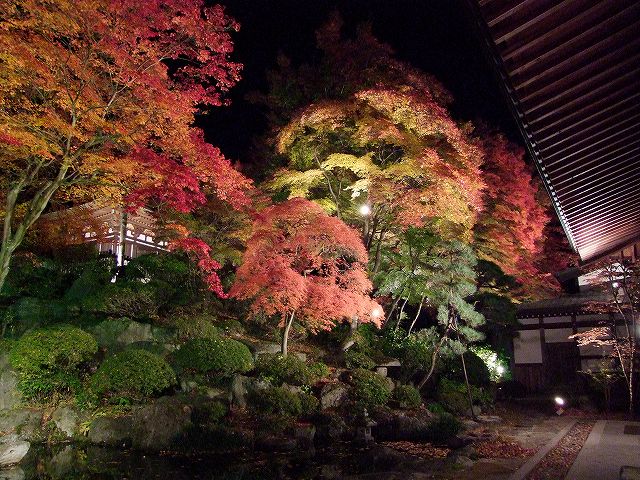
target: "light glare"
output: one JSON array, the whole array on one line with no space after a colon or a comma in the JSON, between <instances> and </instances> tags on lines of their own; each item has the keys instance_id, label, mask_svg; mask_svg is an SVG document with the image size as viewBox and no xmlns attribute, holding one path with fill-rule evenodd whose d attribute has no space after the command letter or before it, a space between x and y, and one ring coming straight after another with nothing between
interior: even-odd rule
<instances>
[{"instance_id":1,"label":"light glare","mask_svg":"<svg viewBox=\"0 0 640 480\"><path fill-rule=\"evenodd\" d=\"M361 215L366 216L370 215L371 211L371 209L368 204L364 204L360 206L359 211Z\"/></svg>"}]
</instances>

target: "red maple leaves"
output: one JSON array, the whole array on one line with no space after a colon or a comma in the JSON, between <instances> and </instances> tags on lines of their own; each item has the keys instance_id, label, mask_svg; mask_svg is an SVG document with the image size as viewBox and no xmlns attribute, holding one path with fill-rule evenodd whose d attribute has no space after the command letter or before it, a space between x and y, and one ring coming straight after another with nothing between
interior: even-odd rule
<instances>
[{"instance_id":1,"label":"red maple leaves","mask_svg":"<svg viewBox=\"0 0 640 480\"><path fill-rule=\"evenodd\" d=\"M301 198L295 198L286 202L266 208L256 215L253 234L248 243L242 265L238 268L235 282L229 294L234 298L250 300L252 311L279 316L282 323L287 315L293 314L312 331L330 329L336 322L357 316L363 322L371 321L379 325L383 317L382 308L368 296L372 286L366 274L367 253L357 232L338 219L327 215L317 204Z\"/></svg>"}]
</instances>

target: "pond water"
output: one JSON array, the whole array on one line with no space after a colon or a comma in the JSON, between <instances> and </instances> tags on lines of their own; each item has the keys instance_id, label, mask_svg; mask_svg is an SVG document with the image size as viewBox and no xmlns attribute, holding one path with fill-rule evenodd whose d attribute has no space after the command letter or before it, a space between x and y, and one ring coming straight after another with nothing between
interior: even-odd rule
<instances>
[{"instance_id":1,"label":"pond water","mask_svg":"<svg viewBox=\"0 0 640 480\"><path fill-rule=\"evenodd\" d=\"M264 453L216 455L175 456L169 455L147 455L137 452L90 446L64 445L54 447L34 446L19 466L11 470L0 471L0 480L175 480L263 480L308 479L336 479L355 474L381 472L393 466L382 464L374 449L356 449L351 445L337 445L330 449L294 454L270 454Z\"/></svg>"}]
</instances>

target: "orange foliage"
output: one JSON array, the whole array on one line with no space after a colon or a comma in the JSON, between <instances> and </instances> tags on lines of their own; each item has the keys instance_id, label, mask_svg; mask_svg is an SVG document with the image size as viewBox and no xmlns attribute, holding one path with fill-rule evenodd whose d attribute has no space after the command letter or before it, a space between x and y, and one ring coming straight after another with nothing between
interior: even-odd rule
<instances>
[{"instance_id":1,"label":"orange foliage","mask_svg":"<svg viewBox=\"0 0 640 480\"><path fill-rule=\"evenodd\" d=\"M256 214L253 233L248 242L242 265L238 268L235 282L230 292L231 297L250 301L253 312L279 316L282 323L287 315L295 313L296 318L312 331L330 329L336 322L357 316L363 322L371 321L379 325L382 319L382 308L369 297L372 286L366 275L367 254L357 232L338 219L327 215L315 204L300 197L268 207Z\"/></svg>"},{"instance_id":2,"label":"orange foliage","mask_svg":"<svg viewBox=\"0 0 640 480\"><path fill-rule=\"evenodd\" d=\"M542 271L538 264L543 253L545 238L545 228L550 219L545 208L538 200L539 182L533 177L533 173L524 160L524 151L519 147L509 142L501 135L487 135L484 142L485 158L483 169L486 185L484 192L485 208L481 215L475 228L475 245L480 257L493 262L500 266L504 272L515 277L524 287L523 296L538 296L557 291L558 285L551 273Z\"/></svg>"}]
</instances>

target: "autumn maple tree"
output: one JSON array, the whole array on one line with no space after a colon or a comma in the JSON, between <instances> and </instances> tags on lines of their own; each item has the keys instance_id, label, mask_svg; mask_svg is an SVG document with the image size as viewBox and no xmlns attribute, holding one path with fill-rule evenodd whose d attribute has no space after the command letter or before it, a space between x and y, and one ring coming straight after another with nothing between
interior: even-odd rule
<instances>
[{"instance_id":1,"label":"autumn maple tree","mask_svg":"<svg viewBox=\"0 0 640 480\"><path fill-rule=\"evenodd\" d=\"M500 267L505 274L512 276L525 288L518 296L540 295L544 290L555 293L558 284L549 273L541 270L538 263L544 254L545 228L551 222L545 206L539 201L540 183L534 179L532 170L525 162L523 149L499 134L482 133L484 157L482 171L486 186L483 192L484 198L484 207L474 228L474 246L480 258L494 263Z\"/></svg>"},{"instance_id":2,"label":"autumn maple tree","mask_svg":"<svg viewBox=\"0 0 640 480\"><path fill-rule=\"evenodd\" d=\"M115 0L94 0L45 2L0 0L0 168L3 197L3 233L0 251L0 288L5 281L12 256L29 229L53 200L82 203L96 198L133 209L146 204L160 204L184 213L204 203L209 193L237 207L248 204L245 192L248 182L224 157L219 150L205 142L202 132L192 126L197 108L223 104L223 95L239 78L240 65L229 60L232 47L230 33L239 27L219 6L207 7L202 0L150 0L142 2ZM216 267L205 260L208 275Z\"/></svg>"},{"instance_id":3,"label":"autumn maple tree","mask_svg":"<svg viewBox=\"0 0 640 480\"><path fill-rule=\"evenodd\" d=\"M481 191L483 184L479 174L479 167L482 157L465 132L452 121L444 107L438 104L429 92L406 87L401 89L379 88L360 91L349 99L323 102L311 105L294 118L279 132L277 148L288 160L288 166L276 172L268 187L274 190L285 190L292 197L300 196L314 200L328 211L352 225L363 229L363 239L372 259L372 272L379 270L381 247L410 226L419 227L429 222L439 233L469 238L481 204ZM365 219L360 211L361 205L368 205L369 212Z\"/></svg>"},{"instance_id":4,"label":"autumn maple tree","mask_svg":"<svg viewBox=\"0 0 640 480\"><path fill-rule=\"evenodd\" d=\"M612 259L600 262L597 266L598 278L606 293L606 300L592 302L585 308L590 311L607 317L594 327L570 336L569 338L576 340L579 346L588 346L602 349L604 363L600 366L603 371L610 369L618 372L625 382L627 390L629 406L629 414L632 415L634 410L634 394L636 387L636 370L638 361L639 337L638 327L640 320L640 265L626 260Z\"/></svg>"},{"instance_id":5,"label":"autumn maple tree","mask_svg":"<svg viewBox=\"0 0 640 480\"><path fill-rule=\"evenodd\" d=\"M282 354L287 355L289 331L295 320L312 332L331 328L338 322L355 317L361 322L371 322L380 325L384 315L381 307L369 296L372 286L366 274L367 253L358 233L339 219L328 215L316 204L301 198L295 198L266 208L256 213L252 235L248 241L242 264L237 270L235 282L230 291L232 297L250 302L252 312L276 318L282 328Z\"/></svg>"}]
</instances>

